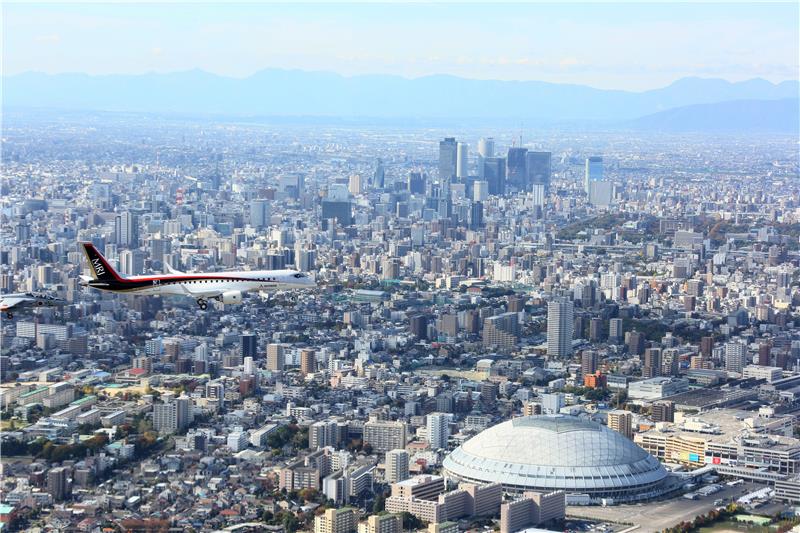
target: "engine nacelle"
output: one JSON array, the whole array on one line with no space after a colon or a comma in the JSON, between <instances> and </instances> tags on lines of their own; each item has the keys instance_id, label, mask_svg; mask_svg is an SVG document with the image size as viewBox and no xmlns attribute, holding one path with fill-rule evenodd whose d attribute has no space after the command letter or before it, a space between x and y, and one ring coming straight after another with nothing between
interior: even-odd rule
<instances>
[{"instance_id":1,"label":"engine nacelle","mask_svg":"<svg viewBox=\"0 0 800 533\"><path fill-rule=\"evenodd\" d=\"M238 304L242 303L242 292L233 290L224 292L221 296L221 300L223 304Z\"/></svg>"}]
</instances>

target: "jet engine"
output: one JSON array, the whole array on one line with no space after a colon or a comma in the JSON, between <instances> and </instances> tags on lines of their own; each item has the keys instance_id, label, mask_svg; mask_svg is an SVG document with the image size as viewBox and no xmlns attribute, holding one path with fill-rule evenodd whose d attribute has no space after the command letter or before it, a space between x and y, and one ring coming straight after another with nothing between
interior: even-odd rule
<instances>
[{"instance_id":1,"label":"jet engine","mask_svg":"<svg viewBox=\"0 0 800 533\"><path fill-rule=\"evenodd\" d=\"M227 304L238 304L242 303L242 292L233 290L231 291L227 291L221 294L221 299L222 303Z\"/></svg>"}]
</instances>

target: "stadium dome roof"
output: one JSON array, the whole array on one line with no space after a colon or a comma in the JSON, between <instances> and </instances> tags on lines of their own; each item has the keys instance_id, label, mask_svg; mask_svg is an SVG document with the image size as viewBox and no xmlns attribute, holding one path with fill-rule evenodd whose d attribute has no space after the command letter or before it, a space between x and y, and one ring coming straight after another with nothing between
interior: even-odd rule
<instances>
[{"instance_id":1,"label":"stadium dome roof","mask_svg":"<svg viewBox=\"0 0 800 533\"><path fill-rule=\"evenodd\" d=\"M547 415L515 418L487 429L466 442L445 458L443 465L447 475L458 479L485 483L500 482L508 492L521 492L527 490L563 490L570 494L587 494L594 499L605 498L626 501L652 498L659 494L661 482L668 476L660 462L623 435L591 420L563 415Z\"/></svg>"}]
</instances>

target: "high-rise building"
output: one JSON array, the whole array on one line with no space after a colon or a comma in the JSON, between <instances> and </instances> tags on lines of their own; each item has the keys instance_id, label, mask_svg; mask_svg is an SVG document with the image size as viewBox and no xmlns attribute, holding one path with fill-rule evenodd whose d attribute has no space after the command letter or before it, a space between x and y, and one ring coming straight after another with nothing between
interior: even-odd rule
<instances>
[{"instance_id":1,"label":"high-rise building","mask_svg":"<svg viewBox=\"0 0 800 533\"><path fill-rule=\"evenodd\" d=\"M584 190L586 194L590 194L590 183L603 180L603 158L598 156L590 156L585 161Z\"/></svg>"},{"instance_id":2,"label":"high-rise building","mask_svg":"<svg viewBox=\"0 0 800 533\"><path fill-rule=\"evenodd\" d=\"M527 148L513 147L508 149L507 162L506 183L508 187L520 191L528 190L527 153Z\"/></svg>"},{"instance_id":3,"label":"high-rise building","mask_svg":"<svg viewBox=\"0 0 800 533\"><path fill-rule=\"evenodd\" d=\"M271 343L267 347L267 370L274 372L283 371L285 363L284 345Z\"/></svg>"},{"instance_id":4,"label":"high-rise building","mask_svg":"<svg viewBox=\"0 0 800 533\"><path fill-rule=\"evenodd\" d=\"M495 140L490 136L489 138L480 138L478 145L478 152L481 157L486 158L494 157Z\"/></svg>"},{"instance_id":5,"label":"high-rise building","mask_svg":"<svg viewBox=\"0 0 800 533\"><path fill-rule=\"evenodd\" d=\"M121 273L127 276L140 275L144 273L144 254L138 250L122 250L119 255L119 264Z\"/></svg>"},{"instance_id":6,"label":"high-rise building","mask_svg":"<svg viewBox=\"0 0 800 533\"><path fill-rule=\"evenodd\" d=\"M652 406L652 414L651 416L654 422L674 422L674 403L670 401L661 401L659 402L655 402Z\"/></svg>"},{"instance_id":7,"label":"high-rise building","mask_svg":"<svg viewBox=\"0 0 800 533\"><path fill-rule=\"evenodd\" d=\"M627 344L630 355L643 355L645 347L645 337L644 333L640 332L634 330L627 333Z\"/></svg>"},{"instance_id":8,"label":"high-rise building","mask_svg":"<svg viewBox=\"0 0 800 533\"><path fill-rule=\"evenodd\" d=\"M349 183L348 187L350 194L355 195L359 195L363 192L362 187L362 180L360 174L352 174L349 178Z\"/></svg>"},{"instance_id":9,"label":"high-rise building","mask_svg":"<svg viewBox=\"0 0 800 533\"><path fill-rule=\"evenodd\" d=\"M624 336L623 327L623 320L619 318L613 318L609 320L609 343L618 343L622 341Z\"/></svg>"},{"instance_id":10,"label":"high-rise building","mask_svg":"<svg viewBox=\"0 0 800 533\"><path fill-rule=\"evenodd\" d=\"M256 334L250 333L245 334L241 335L240 354L243 357L250 357L257 358L257 345L258 339Z\"/></svg>"},{"instance_id":11,"label":"high-rise building","mask_svg":"<svg viewBox=\"0 0 800 533\"><path fill-rule=\"evenodd\" d=\"M182 396L163 403L158 403L153 406L153 429L161 433L173 433L181 430L189 426L193 418L192 407L192 400L186 396Z\"/></svg>"},{"instance_id":12,"label":"high-rise building","mask_svg":"<svg viewBox=\"0 0 800 533\"><path fill-rule=\"evenodd\" d=\"M376 189L385 189L385 168L382 160L378 159L376 164L376 168L373 175L372 187Z\"/></svg>"},{"instance_id":13,"label":"high-rise building","mask_svg":"<svg viewBox=\"0 0 800 533\"><path fill-rule=\"evenodd\" d=\"M70 468L63 466L50 469L47 474L47 491L55 501L61 501L67 499L71 493L70 472Z\"/></svg>"},{"instance_id":14,"label":"high-rise building","mask_svg":"<svg viewBox=\"0 0 800 533\"><path fill-rule=\"evenodd\" d=\"M549 195L549 191L551 179L551 152L540 152L528 151L526 157L527 182L532 185L542 185L544 188L544 196Z\"/></svg>"},{"instance_id":15,"label":"high-rise building","mask_svg":"<svg viewBox=\"0 0 800 533\"><path fill-rule=\"evenodd\" d=\"M560 298L548 302L547 327L547 354L556 357L566 357L572 354L572 346L574 322L573 315L573 303L566 299Z\"/></svg>"},{"instance_id":16,"label":"high-rise building","mask_svg":"<svg viewBox=\"0 0 800 533\"><path fill-rule=\"evenodd\" d=\"M374 452L379 453L385 453L394 449L403 449L406 445L406 424L400 421L370 420L364 424L363 441L370 444Z\"/></svg>"},{"instance_id":17,"label":"high-rise building","mask_svg":"<svg viewBox=\"0 0 800 533\"><path fill-rule=\"evenodd\" d=\"M139 223L138 216L128 211L117 214L115 218L115 242L118 247L130 248L134 248L138 247L139 236L138 225Z\"/></svg>"},{"instance_id":18,"label":"high-rise building","mask_svg":"<svg viewBox=\"0 0 800 533\"><path fill-rule=\"evenodd\" d=\"M432 413L427 416L427 432L429 445L432 450L441 449L447 449L447 445L450 434L450 430L449 425L452 415L443 413Z\"/></svg>"},{"instance_id":19,"label":"high-rise building","mask_svg":"<svg viewBox=\"0 0 800 533\"><path fill-rule=\"evenodd\" d=\"M500 157L488 157L483 162L483 179L488 183L488 195L504 195L506 191L506 158Z\"/></svg>"},{"instance_id":20,"label":"high-rise building","mask_svg":"<svg viewBox=\"0 0 800 533\"><path fill-rule=\"evenodd\" d=\"M653 347L645 349L644 358L644 363L642 373L643 377L648 378L658 377L662 375L662 349Z\"/></svg>"},{"instance_id":21,"label":"high-rise building","mask_svg":"<svg viewBox=\"0 0 800 533\"><path fill-rule=\"evenodd\" d=\"M597 371L598 367L598 356L597 352L590 350L584 350L581 354L581 372L583 376L593 374Z\"/></svg>"},{"instance_id":22,"label":"high-rise building","mask_svg":"<svg viewBox=\"0 0 800 533\"><path fill-rule=\"evenodd\" d=\"M250 202L249 210L250 218L250 225L254 228L260 229L268 226L270 217L270 207L269 200L263 199L255 199Z\"/></svg>"},{"instance_id":23,"label":"high-rise building","mask_svg":"<svg viewBox=\"0 0 800 533\"><path fill-rule=\"evenodd\" d=\"M409 478L409 453L403 449L394 449L386 453L385 460L385 477L387 483L395 483Z\"/></svg>"},{"instance_id":24,"label":"high-rise building","mask_svg":"<svg viewBox=\"0 0 800 533\"><path fill-rule=\"evenodd\" d=\"M608 427L613 430L618 432L630 439L633 437L632 424L633 416L631 412L623 410L613 410L608 412Z\"/></svg>"},{"instance_id":25,"label":"high-rise building","mask_svg":"<svg viewBox=\"0 0 800 533\"><path fill-rule=\"evenodd\" d=\"M457 158L456 177L460 179L464 179L468 177L469 173L469 167L468 152L469 148L468 144L459 142L457 145Z\"/></svg>"},{"instance_id":26,"label":"high-rise building","mask_svg":"<svg viewBox=\"0 0 800 533\"><path fill-rule=\"evenodd\" d=\"M700 347L700 352L705 358L709 358L712 356L714 344L714 338L710 336L706 336L701 338Z\"/></svg>"},{"instance_id":27,"label":"high-rise building","mask_svg":"<svg viewBox=\"0 0 800 533\"><path fill-rule=\"evenodd\" d=\"M455 178L457 171L457 160L458 144L454 137L449 137L439 142L439 164L438 166L440 183L448 182Z\"/></svg>"},{"instance_id":28,"label":"high-rise building","mask_svg":"<svg viewBox=\"0 0 800 533\"><path fill-rule=\"evenodd\" d=\"M519 342L520 329L518 313L509 312L489 317L484 320L483 337L483 345L487 347L512 348Z\"/></svg>"},{"instance_id":29,"label":"high-rise building","mask_svg":"<svg viewBox=\"0 0 800 533\"><path fill-rule=\"evenodd\" d=\"M725 344L725 370L730 372L741 373L746 365L747 345L740 341L733 341Z\"/></svg>"},{"instance_id":30,"label":"high-rise building","mask_svg":"<svg viewBox=\"0 0 800 533\"><path fill-rule=\"evenodd\" d=\"M322 202L322 212L321 216L322 220L335 219L337 223L343 226L350 226L352 223L352 206L350 201L332 200L324 199Z\"/></svg>"},{"instance_id":31,"label":"high-rise building","mask_svg":"<svg viewBox=\"0 0 800 533\"><path fill-rule=\"evenodd\" d=\"M316 352L312 349L302 349L300 355L301 362L300 363L300 370L302 375L304 376L315 373L317 369Z\"/></svg>"},{"instance_id":32,"label":"high-rise building","mask_svg":"<svg viewBox=\"0 0 800 533\"><path fill-rule=\"evenodd\" d=\"M419 339L427 339L428 316L421 314L417 314L409 317L409 329L410 333Z\"/></svg>"}]
</instances>

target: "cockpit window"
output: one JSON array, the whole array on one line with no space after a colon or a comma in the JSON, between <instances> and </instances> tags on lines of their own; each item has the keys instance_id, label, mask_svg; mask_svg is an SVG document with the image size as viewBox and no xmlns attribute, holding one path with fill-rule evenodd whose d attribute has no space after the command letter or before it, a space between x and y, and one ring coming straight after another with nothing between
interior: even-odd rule
<instances>
[{"instance_id":1,"label":"cockpit window","mask_svg":"<svg viewBox=\"0 0 800 533\"><path fill-rule=\"evenodd\" d=\"M293 277L298 279L307 277L306 276L306 275L302 273L297 273L293 275Z\"/></svg>"}]
</instances>

